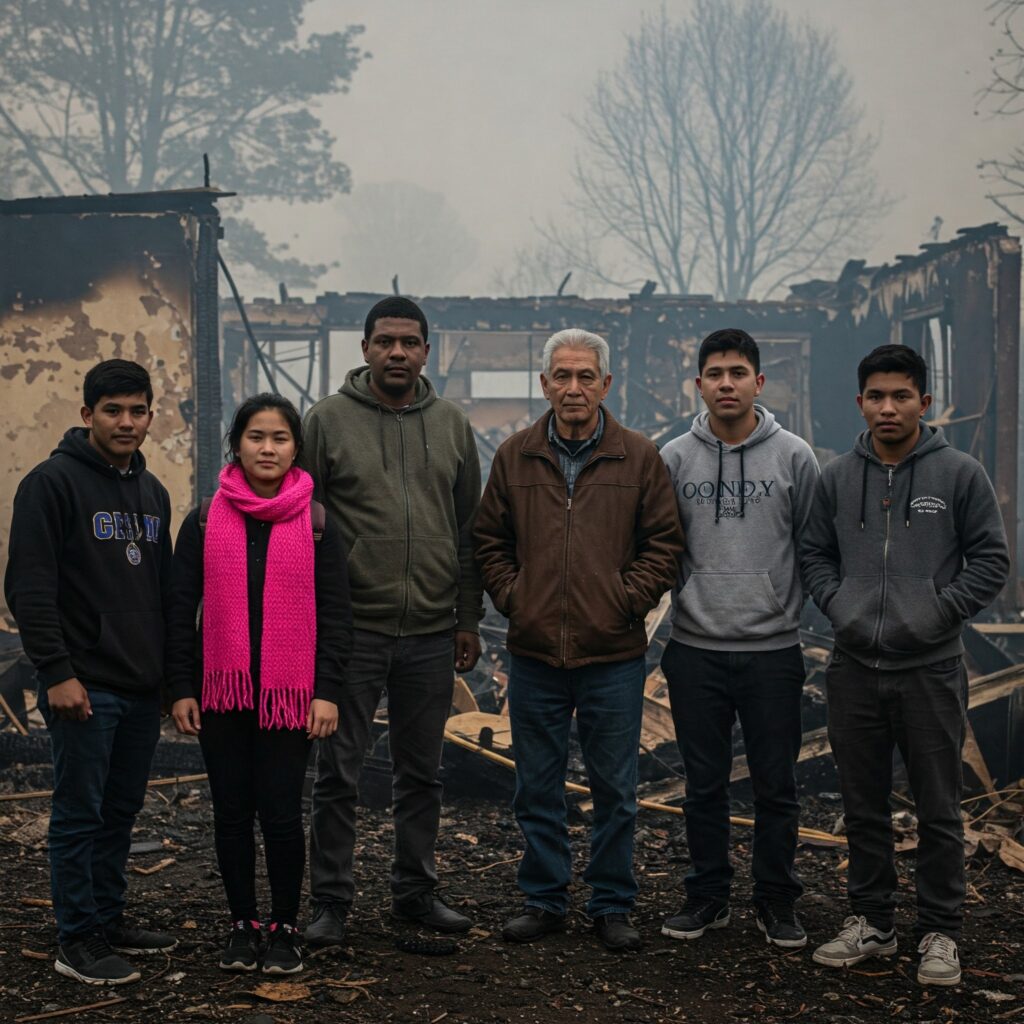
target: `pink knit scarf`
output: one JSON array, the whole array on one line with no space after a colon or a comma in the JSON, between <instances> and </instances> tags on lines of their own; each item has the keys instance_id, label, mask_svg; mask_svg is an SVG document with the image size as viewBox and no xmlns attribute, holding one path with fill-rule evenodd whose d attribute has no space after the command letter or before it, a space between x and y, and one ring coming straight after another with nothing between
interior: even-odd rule
<instances>
[{"instance_id":1,"label":"pink knit scarf","mask_svg":"<svg viewBox=\"0 0 1024 1024\"><path fill-rule=\"evenodd\" d=\"M263 627L261 647L259 725L263 728L304 728L314 688L316 637L316 609L314 579L314 544L309 506L314 483L308 473L293 466L287 473L275 498L261 498L250 489L240 466L230 463L220 473L220 486L210 505L204 540L203 637L203 710L226 711L253 707L247 586L247 541L244 514L274 524L269 536L263 597Z\"/></svg>"}]
</instances>

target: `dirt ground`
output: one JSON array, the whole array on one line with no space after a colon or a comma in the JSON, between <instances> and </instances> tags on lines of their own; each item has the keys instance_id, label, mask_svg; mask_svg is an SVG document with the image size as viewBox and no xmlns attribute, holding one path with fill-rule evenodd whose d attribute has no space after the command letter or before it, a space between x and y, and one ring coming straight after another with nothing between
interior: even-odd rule
<instances>
[{"instance_id":1,"label":"dirt ground","mask_svg":"<svg viewBox=\"0 0 1024 1024\"><path fill-rule=\"evenodd\" d=\"M646 940L642 951L620 956L605 951L596 941L582 912L586 888L578 882L569 932L527 947L508 946L500 938L501 922L519 907L514 871L521 847L518 829L505 804L462 799L446 806L439 849L442 894L452 905L472 915L477 925L450 956L433 956L399 951L395 940L414 934L392 924L387 913L391 830L387 811L362 811L358 855L359 898L350 920L350 949L307 956L305 973L265 994L290 997L285 1002L260 997L260 975L227 975L214 966L224 935L225 909L213 855L209 795L202 782L151 790L137 829L131 865L132 908L139 918L180 937L176 951L142 962L143 982L118 990L93 989L62 978L51 967L55 951L45 847L46 800L0 804L0 1021L13 1021L115 998L123 1001L55 1019L92 1022L221 1021L288 1024L317 1021L472 1022L669 1021L834 1024L889 1021L1024 1022L1024 876L982 851L970 861L966 930L962 947L965 981L956 989L922 989L913 981L916 962L910 943L913 854L899 856L902 902L899 918L900 956L840 972L819 968L810 961L810 949L829 937L845 914L843 849L800 845L798 866L807 890L798 910L810 936L808 949L787 955L767 946L754 926L749 903L750 831L734 832L736 875L732 925L689 944L661 937L661 920L681 902L681 880L689 861L681 817L641 811L635 855L642 890L634 917ZM0 771L0 791L24 791L49 785L49 770L41 765ZM833 795L806 797L804 824L830 830L841 807ZM585 863L588 828L579 817L571 829L577 870ZM752 810L739 789L734 811L742 816ZM151 874L138 873L173 859Z\"/></svg>"}]
</instances>

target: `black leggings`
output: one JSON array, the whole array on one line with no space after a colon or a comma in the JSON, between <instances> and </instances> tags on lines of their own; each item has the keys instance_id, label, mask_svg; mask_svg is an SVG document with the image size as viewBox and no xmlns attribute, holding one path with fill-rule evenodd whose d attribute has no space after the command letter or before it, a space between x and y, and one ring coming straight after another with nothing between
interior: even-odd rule
<instances>
[{"instance_id":1,"label":"black leggings","mask_svg":"<svg viewBox=\"0 0 1024 1024\"><path fill-rule=\"evenodd\" d=\"M305 844L302 820L302 791L310 744L303 729L259 729L256 711L217 712L204 712L201 721L200 742L208 772L214 811L215 846L232 920L259 920L255 886L255 855L254 822L258 813L263 837L272 904L271 920L294 925L298 914L305 861Z\"/></svg>"}]
</instances>

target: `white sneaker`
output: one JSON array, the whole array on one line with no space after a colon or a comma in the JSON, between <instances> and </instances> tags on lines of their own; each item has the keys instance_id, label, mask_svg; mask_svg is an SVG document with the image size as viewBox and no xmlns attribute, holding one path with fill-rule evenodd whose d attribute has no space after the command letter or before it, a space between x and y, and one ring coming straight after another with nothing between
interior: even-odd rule
<instances>
[{"instance_id":1,"label":"white sneaker","mask_svg":"<svg viewBox=\"0 0 1024 1024\"><path fill-rule=\"evenodd\" d=\"M813 960L820 964L833 967L843 967L856 964L872 956L891 956L897 951L897 942L894 929L884 933L870 925L865 917L853 915L846 918L840 931L834 939L817 948L813 954Z\"/></svg>"},{"instance_id":2,"label":"white sneaker","mask_svg":"<svg viewBox=\"0 0 1024 1024\"><path fill-rule=\"evenodd\" d=\"M916 980L922 985L956 986L960 983L962 974L958 956L957 942L942 933L930 932L923 937L918 947L921 957Z\"/></svg>"}]
</instances>

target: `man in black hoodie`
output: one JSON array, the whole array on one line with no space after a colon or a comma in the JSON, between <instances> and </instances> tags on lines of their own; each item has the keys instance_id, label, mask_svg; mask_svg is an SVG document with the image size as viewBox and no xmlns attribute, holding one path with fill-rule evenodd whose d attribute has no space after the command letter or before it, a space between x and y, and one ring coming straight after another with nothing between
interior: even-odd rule
<instances>
[{"instance_id":1,"label":"man in black hoodie","mask_svg":"<svg viewBox=\"0 0 1024 1024\"><path fill-rule=\"evenodd\" d=\"M85 375L82 417L85 427L69 429L54 453L24 478L15 497L4 591L39 683L38 705L49 730L53 747L54 787L49 834L52 898L59 931L58 973L89 984L121 984L139 979L140 973L114 951L141 954L167 951L177 944L172 937L133 926L125 920L125 870L134 820L143 803L151 759L159 733L165 601L171 574L170 503L167 491L146 468L140 449L152 419L152 389L148 372L135 362L117 359L100 363Z\"/></svg>"},{"instance_id":2,"label":"man in black hoodie","mask_svg":"<svg viewBox=\"0 0 1024 1024\"><path fill-rule=\"evenodd\" d=\"M852 911L834 939L815 950L814 961L837 968L896 951L894 912L897 888L890 810L893 746L898 746L907 768L918 819L916 944L921 955L917 976L920 984L957 985L961 978L958 950L965 885L961 799L961 755L966 729L967 683L961 634L964 623L994 600L1008 579L1009 559L1003 524L992 486L978 461L948 446L941 429L920 421L930 404L924 360L908 346L886 345L872 351L858 366L858 404L868 425L853 449L825 466L801 547L802 567L809 592L833 625L835 648L826 674L829 737L839 772L850 853L848 888Z\"/></svg>"}]
</instances>

